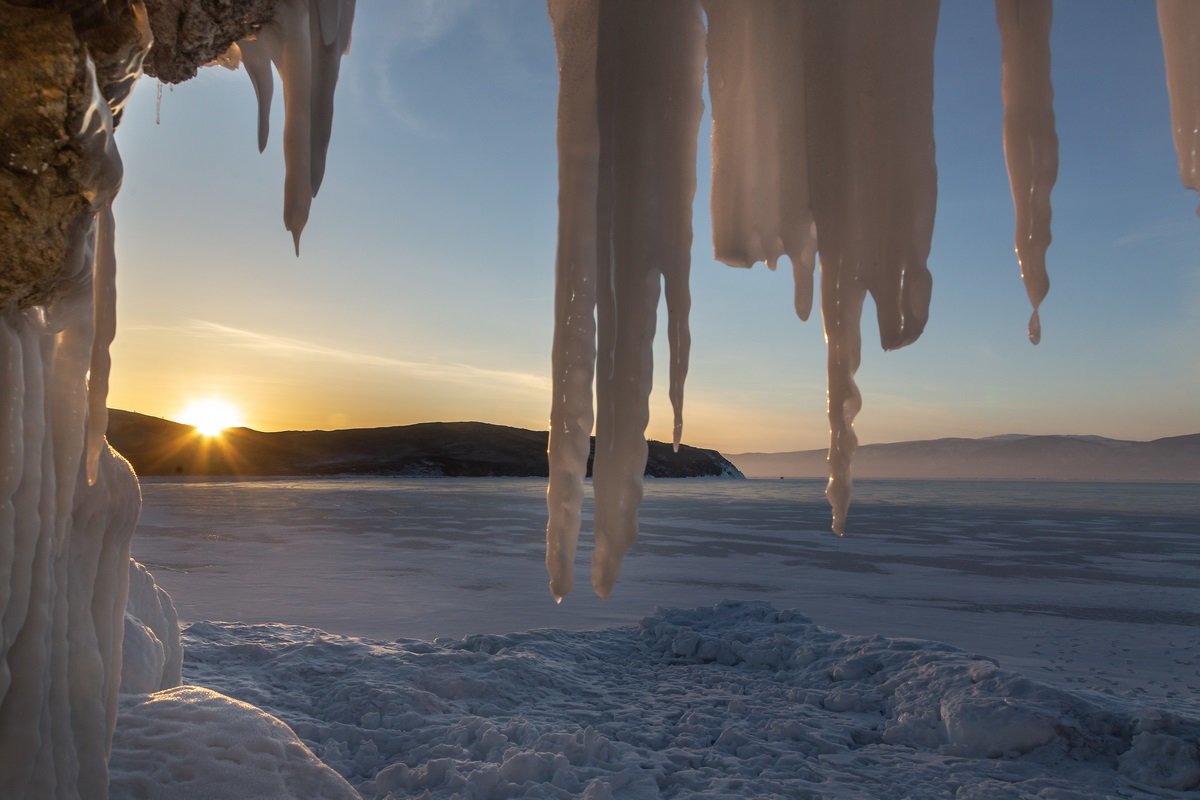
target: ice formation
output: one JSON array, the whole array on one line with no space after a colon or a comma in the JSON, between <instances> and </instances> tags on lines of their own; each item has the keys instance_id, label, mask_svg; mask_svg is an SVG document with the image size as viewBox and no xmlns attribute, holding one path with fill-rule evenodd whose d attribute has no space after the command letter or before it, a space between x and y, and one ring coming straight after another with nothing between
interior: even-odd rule
<instances>
[{"instance_id":1,"label":"ice formation","mask_svg":"<svg viewBox=\"0 0 1200 800\"><path fill-rule=\"evenodd\" d=\"M682 386L687 367L691 217L704 59L704 28L699 6L691 0L666 0L650 4L551 1L550 14L559 44L562 106L560 110L560 211L565 221L560 227L552 432L547 561L554 595L559 599L569 591L590 428L593 361L596 380L595 531L592 584L598 594L606 596L618 577L621 559L635 537L647 450L645 435L653 367L652 347L661 287L665 281L671 351L671 390L677 443L682 427ZM594 344L589 321L594 308L596 315Z\"/></svg>"},{"instance_id":2,"label":"ice formation","mask_svg":"<svg viewBox=\"0 0 1200 800\"><path fill-rule=\"evenodd\" d=\"M1200 76L1200 5L1188 0L1158 0L1157 8L1163 45L1166 76L1170 99L1171 121L1181 178L1185 187L1200 191Z\"/></svg>"},{"instance_id":3,"label":"ice formation","mask_svg":"<svg viewBox=\"0 0 1200 800\"><path fill-rule=\"evenodd\" d=\"M1004 107L1004 150L1012 189L1015 217L1015 248L1021 273L1033 310L1028 325L1028 337L1036 345L1042 336L1038 308L1050 289L1044 256L1051 240L1051 213L1050 194L1057 176L1058 162L1058 144L1053 107L1053 91L1050 75L1050 35L1052 8L1050 0L996 0L996 11L1001 37L1003 71L1002 88Z\"/></svg>"},{"instance_id":4,"label":"ice formation","mask_svg":"<svg viewBox=\"0 0 1200 800\"><path fill-rule=\"evenodd\" d=\"M712 224L716 259L740 268L789 256L794 269L796 311L803 320L811 313L813 256L819 251L822 317L828 347L829 483L833 530L844 533L852 485L851 460L857 443L853 423L863 401L854 379L860 361L862 309L868 292L874 300L883 349L901 348L919 338L927 320L932 281L927 266L936 202L936 168L932 118L933 56L939 1L848 0L838 3L714 0L646 4L548 0L559 58L560 213L547 538L551 592L560 600L570 590L592 419L591 382L594 371L597 403L595 477L597 555L593 562L593 586L606 597L618 573L621 556L636 537L660 274L667 287L674 439L679 442L688 347L686 282L691 238L684 205L694 192L695 116L702 100L696 66L706 58L713 113ZM1051 0L995 0L1001 39L1005 153L1014 202L1016 255L1033 310L1027 330L1033 344L1040 340L1039 306L1049 289L1044 256L1050 243L1050 194L1057 176L1058 150L1050 75ZM1186 0L1158 0L1176 149L1184 185L1200 190L1200 5ZM707 16L706 34L696 26L701 7Z\"/></svg>"},{"instance_id":5,"label":"ice formation","mask_svg":"<svg viewBox=\"0 0 1200 800\"><path fill-rule=\"evenodd\" d=\"M107 760L119 686L129 544L141 500L130 466L103 443L109 358L106 351L114 329L114 279L112 201L120 183L121 165L113 140L113 111L119 111L122 93L112 110L98 87L92 58L85 56L82 63L90 96L73 139L89 169L82 192L88 203L70 225L62 273L65 283L55 300L23 309L14 304L0 311L0 449L0 516L4 537L0 547L0 570L8 577L0 586L0 795L8 797L105 797L107 790ZM126 67L135 76L140 64L140 51Z\"/></svg>"},{"instance_id":6,"label":"ice formation","mask_svg":"<svg viewBox=\"0 0 1200 800\"><path fill-rule=\"evenodd\" d=\"M0 581L0 796L9 797L102 798L108 794L108 759L119 691L154 691L179 684L182 657L173 607L146 572L129 561L129 543L141 504L138 484L128 464L105 443L110 346L116 330L114 198L120 186L122 170L113 131L151 40L147 10L139 3L92 20L102 27L76 34L67 15L42 17L57 49L46 57L73 59L63 85L39 87L38 105L18 123L31 126L57 112L55 138L28 146L61 149L42 193L67 193L54 210L69 208L64 221L48 220L46 237L62 236L62 257L49 277L32 268L6 276L4 302L0 309L0 504ZM310 200L322 180L339 59L349 43L354 0L288 0L263 34L264 45L250 40L232 48L223 61L232 66L246 50L249 64L260 64L262 55L276 59L285 82L288 226L298 241ZM39 181L49 165L27 165L13 152L8 165L15 181ZM259 96L269 105L269 66ZM44 284L20 285L26 273ZM264 75L251 69L257 85ZM94 42L75 40L94 34Z\"/></svg>"},{"instance_id":7,"label":"ice formation","mask_svg":"<svg viewBox=\"0 0 1200 800\"><path fill-rule=\"evenodd\" d=\"M691 201L695 190L695 150L706 52L714 103L714 244L718 258L741 267L789 255L796 280L796 310L803 319L811 311L811 265L819 232L821 244L822 311L829 348L830 496L835 531L843 531L850 492L850 460L856 443L852 423L862 401L853 378L859 362L859 318L867 291L876 301L883 347L890 350L916 340L926 321L931 282L926 266L936 195L932 118L932 56L938 6L936 0L900 5L873 0L828 4L709 2L707 35L698 3L568 3L550 0L560 66L560 229L547 538L551 590L559 600L570 588L591 412L591 347L595 348L596 411L594 589L606 597L618 575L621 557L636 537L652 371L652 349L660 287L665 281L671 349L671 398L675 413L674 440L679 442L689 337L687 328ZM596 312L595 339L589 319Z\"/></svg>"},{"instance_id":8,"label":"ice formation","mask_svg":"<svg viewBox=\"0 0 1200 800\"><path fill-rule=\"evenodd\" d=\"M258 147L262 152L268 139L270 110L274 86L271 64L278 70L283 87L285 118L283 139L286 170L283 217L286 229L292 233L297 256L301 234L307 221L311 204L323 180L332 124L334 95L342 57L349 49L356 0L281 0L273 20L252 36L236 42L219 62L230 68L244 65L254 87L258 103Z\"/></svg>"}]
</instances>

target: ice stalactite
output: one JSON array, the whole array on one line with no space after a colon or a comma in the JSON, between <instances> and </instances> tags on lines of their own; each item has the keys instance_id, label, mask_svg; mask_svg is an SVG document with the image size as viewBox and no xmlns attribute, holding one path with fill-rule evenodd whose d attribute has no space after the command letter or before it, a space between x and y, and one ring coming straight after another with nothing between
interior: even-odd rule
<instances>
[{"instance_id":1,"label":"ice stalactite","mask_svg":"<svg viewBox=\"0 0 1200 800\"><path fill-rule=\"evenodd\" d=\"M599 154L595 88L598 0L549 0L549 10L556 42L560 83L557 132L559 156L559 227L556 262L555 328L552 354L553 388L548 453L549 461L547 543L546 561L552 595L560 602L573 588L573 565L578 537L593 422L593 384L596 354L596 212Z\"/></svg>"},{"instance_id":2,"label":"ice stalactite","mask_svg":"<svg viewBox=\"0 0 1200 800\"><path fill-rule=\"evenodd\" d=\"M1172 129L1182 183L1187 188L1200 192L1200 4L1186 0L1158 0L1157 7L1170 103Z\"/></svg>"},{"instance_id":3,"label":"ice stalactite","mask_svg":"<svg viewBox=\"0 0 1200 800\"><path fill-rule=\"evenodd\" d=\"M665 0L656 3L614 2L600 4L597 34L596 81L599 142L597 218L597 308L596 451L593 468L595 505L595 546L592 565L592 586L599 595L606 598L618 576L622 557L636 538L647 447L645 438L653 373L653 343L661 283L666 275L670 300L679 298L679 280L685 290L692 234L691 209L695 188L695 152L702 106L701 91L704 57L704 29L698 5L692 0ZM686 314L678 305L667 313Z\"/></svg>"},{"instance_id":4,"label":"ice stalactite","mask_svg":"<svg viewBox=\"0 0 1200 800\"><path fill-rule=\"evenodd\" d=\"M809 3L802 39L806 73L809 186L818 235L822 290L822 314L828 347L828 406L831 429L829 499L833 508L833 530L844 532L851 488L851 459L857 443L852 424L862 398L853 379L860 359L859 323L865 291L874 299L882 347L887 351L915 342L926 325L932 281L927 267L936 203L936 170L933 131L933 52L939 6L935 0L899 4L878 0L856 0L842 4Z\"/></svg>"},{"instance_id":5,"label":"ice stalactite","mask_svg":"<svg viewBox=\"0 0 1200 800\"><path fill-rule=\"evenodd\" d=\"M715 258L729 265L747 268L760 261L775 269L779 257L786 255L792 263L795 283L795 308L800 319L807 319L812 309L814 262L817 242L809 195L804 61L801 40L806 3L786 0L746 3L735 0L706 0L709 89L713 106L713 167L711 204Z\"/></svg>"},{"instance_id":6,"label":"ice stalactite","mask_svg":"<svg viewBox=\"0 0 1200 800\"><path fill-rule=\"evenodd\" d=\"M273 78L270 65L274 63L283 85L285 119L283 136L285 165L284 214L285 228L292 233L297 256L301 234L307 222L311 203L323 180L332 124L335 91L342 56L348 52L356 0L282 0L273 19L250 38L239 40L235 45L255 89L258 105L258 147L264 149L268 138L270 107L273 96Z\"/></svg>"},{"instance_id":7,"label":"ice stalactite","mask_svg":"<svg viewBox=\"0 0 1200 800\"><path fill-rule=\"evenodd\" d=\"M695 189L696 142L703 103L704 25L696 0L665 0L661 2L549 3L558 46L560 70L560 210L568 216L560 224L555 351L555 396L553 401L547 561L554 595L560 599L570 588L571 557L577 535L589 428L592 348L590 286L595 285L596 349L595 547L591 583L598 594L607 597L619 573L621 558L637 536L637 516L647 455L646 433L653 366L652 347L661 288L666 285L676 439L681 429L683 381L687 371L691 210Z\"/></svg>"},{"instance_id":8,"label":"ice stalactite","mask_svg":"<svg viewBox=\"0 0 1200 800\"><path fill-rule=\"evenodd\" d=\"M1002 90L1004 106L1004 151L1011 184L1015 216L1015 248L1022 278L1033 309L1028 325L1028 337L1033 344L1039 343L1041 335L1039 308L1049 289L1045 258L1051 239L1051 194L1058 172L1058 140L1056 135L1050 65L1051 0L996 0L996 16L1001 35L1002 59Z\"/></svg>"}]
</instances>

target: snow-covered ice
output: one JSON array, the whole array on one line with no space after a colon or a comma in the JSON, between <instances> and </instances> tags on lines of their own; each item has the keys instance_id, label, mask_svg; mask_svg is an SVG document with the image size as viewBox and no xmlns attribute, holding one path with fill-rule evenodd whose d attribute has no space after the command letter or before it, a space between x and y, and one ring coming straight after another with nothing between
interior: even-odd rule
<instances>
[{"instance_id":1,"label":"snow-covered ice","mask_svg":"<svg viewBox=\"0 0 1200 800\"><path fill-rule=\"evenodd\" d=\"M564 797L726 796L731 797L1170 797L1200 781L1200 649L1195 566L1200 560L1200 502L1194 486L863 482L852 537L829 537L819 481L648 481L641 536L608 603L581 592L556 606L540 581L544 485L540 480L350 479L144 484L145 510L134 551L173 597L186 624L184 678L260 707L290 724L305 743L368 797ZM693 611L655 611L655 605L703 607Z\"/></svg>"},{"instance_id":2,"label":"snow-covered ice","mask_svg":"<svg viewBox=\"0 0 1200 800\"><path fill-rule=\"evenodd\" d=\"M706 609L662 611L635 626L576 632L557 630L424 641L381 642L336 636L297 626L194 623L185 633L189 678L252 703L286 720L316 753L370 797L740 797L1035 797L1166 796L1200 782L1200 718L1145 711L1124 700L1089 692L1058 689L1001 669L990 659L924 640L841 635L764 603L729 603Z\"/></svg>"}]
</instances>

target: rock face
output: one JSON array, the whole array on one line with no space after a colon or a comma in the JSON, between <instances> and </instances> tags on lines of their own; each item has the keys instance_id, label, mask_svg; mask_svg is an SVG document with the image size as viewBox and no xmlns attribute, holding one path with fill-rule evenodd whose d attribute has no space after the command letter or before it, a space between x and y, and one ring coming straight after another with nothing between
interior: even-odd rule
<instances>
[{"instance_id":1,"label":"rock face","mask_svg":"<svg viewBox=\"0 0 1200 800\"><path fill-rule=\"evenodd\" d=\"M111 410L109 439L133 464L140 475L236 475L243 476L368 474L444 476L448 477L547 476L547 433L475 422L421 424L373 429L264 433L243 428L226 431L220 439L204 439L188 426L130 412ZM675 454L669 444L651 441L645 475L660 478L685 477L743 477L737 468L716 451L684 446Z\"/></svg>"},{"instance_id":2,"label":"rock face","mask_svg":"<svg viewBox=\"0 0 1200 800\"><path fill-rule=\"evenodd\" d=\"M259 29L273 17L278 0L146 0L155 44L144 64L145 73L167 83L180 83L195 76L199 67L212 61L228 50L234 42Z\"/></svg>"},{"instance_id":3,"label":"rock face","mask_svg":"<svg viewBox=\"0 0 1200 800\"><path fill-rule=\"evenodd\" d=\"M14 305L23 308L53 299L61 286L69 232L88 211L89 203L85 195L87 165L73 133L79 128L90 97L90 86L71 19L67 14L15 7L0 1L0 141L0 253L0 308Z\"/></svg>"}]
</instances>

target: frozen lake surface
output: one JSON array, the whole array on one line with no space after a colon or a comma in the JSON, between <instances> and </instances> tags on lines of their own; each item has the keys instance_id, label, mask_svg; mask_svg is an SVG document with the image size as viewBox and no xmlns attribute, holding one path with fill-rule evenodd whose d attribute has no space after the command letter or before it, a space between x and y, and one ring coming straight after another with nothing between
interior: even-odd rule
<instances>
[{"instance_id":1,"label":"frozen lake surface","mask_svg":"<svg viewBox=\"0 0 1200 800\"><path fill-rule=\"evenodd\" d=\"M262 706L286 720L314 750L369 796L580 796L827 796L1030 797L1167 796L1200 780L1200 487L1193 485L860 482L845 539L832 536L819 481L648 481L640 534L608 603L590 594L588 518L581 539L575 592L557 607L548 594L543 563L544 481L513 479L345 479L233 482L143 482L145 505L133 551L174 598L183 620L249 623L190 627L184 677ZM655 612L655 608L712 606L726 600L769 602L772 606L733 604L705 612Z\"/></svg>"}]
</instances>

